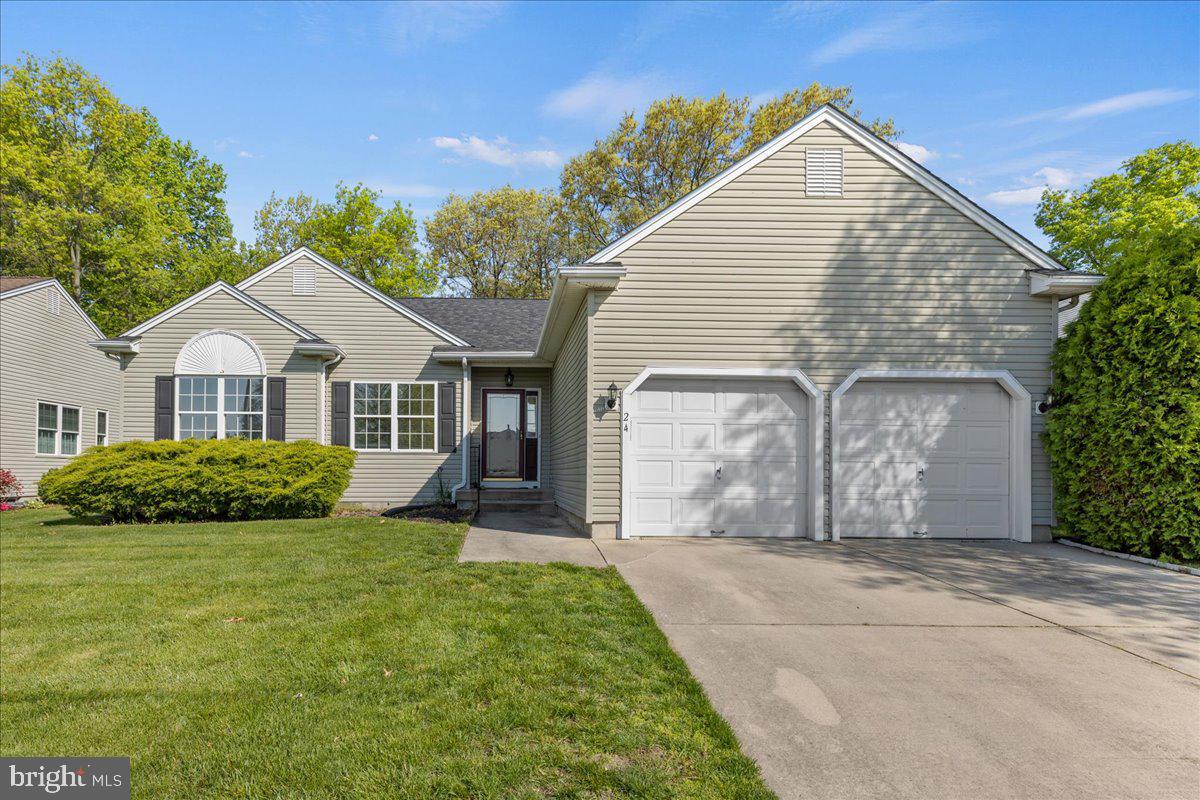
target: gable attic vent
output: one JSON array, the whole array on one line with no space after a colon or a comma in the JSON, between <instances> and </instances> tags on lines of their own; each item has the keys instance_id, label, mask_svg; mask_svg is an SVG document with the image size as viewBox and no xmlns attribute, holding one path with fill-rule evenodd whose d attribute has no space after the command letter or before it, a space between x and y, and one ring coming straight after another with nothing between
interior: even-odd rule
<instances>
[{"instance_id":1,"label":"gable attic vent","mask_svg":"<svg viewBox=\"0 0 1200 800\"><path fill-rule=\"evenodd\" d=\"M47 313L54 315L60 315L60 297L58 291L52 286L47 289Z\"/></svg>"},{"instance_id":2,"label":"gable attic vent","mask_svg":"<svg viewBox=\"0 0 1200 800\"><path fill-rule=\"evenodd\" d=\"M805 150L806 195L817 197L840 197L843 193L843 151L839 149L810 149Z\"/></svg>"},{"instance_id":3,"label":"gable attic vent","mask_svg":"<svg viewBox=\"0 0 1200 800\"><path fill-rule=\"evenodd\" d=\"M315 265L311 264L297 263L293 265L292 275L293 281L292 291L294 295L316 295L315 278Z\"/></svg>"}]
</instances>

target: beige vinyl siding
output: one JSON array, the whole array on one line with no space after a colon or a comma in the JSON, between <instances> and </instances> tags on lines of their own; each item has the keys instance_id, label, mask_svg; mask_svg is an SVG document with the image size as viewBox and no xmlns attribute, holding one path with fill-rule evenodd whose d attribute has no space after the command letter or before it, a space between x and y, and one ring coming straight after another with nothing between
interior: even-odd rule
<instances>
[{"instance_id":1,"label":"beige vinyl siding","mask_svg":"<svg viewBox=\"0 0 1200 800\"><path fill-rule=\"evenodd\" d=\"M0 300L0 468L11 470L23 486L23 496L36 496L38 481L47 470L68 463L70 456L39 455L36 451L38 401L80 407L80 453L96 443L96 410L107 411L109 443L121 441L122 417L119 363L86 344L98 336L66 299L60 298L59 315L47 311L47 293L59 289L47 286Z\"/></svg>"},{"instance_id":2,"label":"beige vinyl siding","mask_svg":"<svg viewBox=\"0 0 1200 800\"><path fill-rule=\"evenodd\" d=\"M331 382L335 381L407 381L452 382L456 384L456 416L461 419L461 365L440 363L432 358L432 348L449 343L320 265L315 265L316 289L312 295L292 295L292 269L295 264L315 264L303 256L245 289L248 294L342 349L347 357L330 370L325 389L325 442L329 441L331 426ZM440 491L447 495L461 480L460 446L452 453L425 453L359 452L344 501L377 506L395 506L436 501ZM461 423L456 421L456 439L462 435Z\"/></svg>"},{"instance_id":3,"label":"beige vinyl siding","mask_svg":"<svg viewBox=\"0 0 1200 800\"><path fill-rule=\"evenodd\" d=\"M589 314L585 303L567 334L550 377L550 420L554 434L549 443L547 461L554 476L553 486L555 503L581 520L586 519L587 499L587 425L589 417L587 386L587 338Z\"/></svg>"},{"instance_id":4,"label":"beige vinyl siding","mask_svg":"<svg viewBox=\"0 0 1200 800\"><path fill-rule=\"evenodd\" d=\"M548 487L552 484L550 459L545 449L547 443L553 441L551 420L550 369L518 367L512 367L514 374L514 389L540 389L541 417L541 429L539 435L539 446L543 448L541 454L539 483L543 487ZM482 389L505 388L504 375L508 367L472 367L471 440L471 485L477 485L480 478L480 464L481 424L483 408Z\"/></svg>"},{"instance_id":5,"label":"beige vinyl siding","mask_svg":"<svg viewBox=\"0 0 1200 800\"><path fill-rule=\"evenodd\" d=\"M139 354L124 357L126 439L154 439L154 423L155 377L173 375L178 354L191 338L206 331L217 329L240 333L254 342L262 353L268 376L286 377L286 440L316 439L320 361L314 358L295 355L293 349L297 334L225 293L216 293L161 323L144 334L139 343Z\"/></svg>"},{"instance_id":6,"label":"beige vinyl siding","mask_svg":"<svg viewBox=\"0 0 1200 800\"><path fill-rule=\"evenodd\" d=\"M992 235L830 125L823 123L616 257L628 272L595 313L591 390L596 396L612 381L623 387L647 365L691 365L707 367L799 367L826 392L826 414L829 394L856 368L1009 369L1036 400L1049 387L1049 348L1055 332L1047 300L1028 296L1028 262ZM616 523L620 499L618 417L609 413L593 429L591 521ZM843 197L805 197L804 152L806 147L841 147L846 155ZM1033 418L1033 524L1050 523L1050 480L1040 437L1044 420ZM825 493L830 497L828 452L826 446Z\"/></svg>"}]
</instances>

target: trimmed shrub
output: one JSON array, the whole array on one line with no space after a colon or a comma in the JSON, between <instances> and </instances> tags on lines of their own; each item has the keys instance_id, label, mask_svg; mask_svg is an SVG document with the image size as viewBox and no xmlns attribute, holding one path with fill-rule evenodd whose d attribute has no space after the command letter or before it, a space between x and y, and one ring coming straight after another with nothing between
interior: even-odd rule
<instances>
[{"instance_id":1,"label":"trimmed shrub","mask_svg":"<svg viewBox=\"0 0 1200 800\"><path fill-rule=\"evenodd\" d=\"M1193 229L1159 242L1152 251L1126 256L1114 265L1056 346L1053 357L1055 377L1045 439L1051 460L1059 532L1107 549L1174 561L1200 559L1200 234Z\"/></svg>"},{"instance_id":2,"label":"trimmed shrub","mask_svg":"<svg viewBox=\"0 0 1200 800\"><path fill-rule=\"evenodd\" d=\"M61 503L75 516L94 515L119 522L164 522L327 517L347 487L355 457L353 450L303 441L290 443L228 439L224 440L136 441L91 449L65 466L47 472L40 481L39 493L46 502Z\"/></svg>"}]
</instances>

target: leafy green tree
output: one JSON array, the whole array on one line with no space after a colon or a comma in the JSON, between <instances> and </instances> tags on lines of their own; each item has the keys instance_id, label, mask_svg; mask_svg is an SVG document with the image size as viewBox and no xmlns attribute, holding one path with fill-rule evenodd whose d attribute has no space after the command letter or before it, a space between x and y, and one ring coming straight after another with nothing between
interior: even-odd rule
<instances>
[{"instance_id":1,"label":"leafy green tree","mask_svg":"<svg viewBox=\"0 0 1200 800\"><path fill-rule=\"evenodd\" d=\"M1048 416L1046 439L1056 493L1055 510L1062 530L1097 546L1155 558L1200 561L1200 228L1176 227L1136 248L1114 247L1116 255L1105 263L1106 275L1054 350L1054 407Z\"/></svg>"},{"instance_id":2,"label":"leafy green tree","mask_svg":"<svg viewBox=\"0 0 1200 800\"><path fill-rule=\"evenodd\" d=\"M425 236L431 257L443 274L446 285L451 291L477 297L548 297L556 270L567 258L567 241L561 213L561 202L556 194L532 189L518 189L507 185L496 189L478 192L468 197L451 194L432 217L425 222Z\"/></svg>"},{"instance_id":3,"label":"leafy green tree","mask_svg":"<svg viewBox=\"0 0 1200 800\"><path fill-rule=\"evenodd\" d=\"M397 202L385 209L378 204L381 194L361 184L351 186L338 182L333 202L322 202L302 193L283 199L273 194L255 217L256 242L247 252L247 258L257 267L262 267L300 246L307 246L385 293L395 296L417 296L431 293L438 285L437 271L419 249L417 226L410 209Z\"/></svg>"},{"instance_id":4,"label":"leafy green tree","mask_svg":"<svg viewBox=\"0 0 1200 800\"><path fill-rule=\"evenodd\" d=\"M64 58L40 60L28 54L15 63L0 67L0 163L0 261L6 274L46 274L62 281L105 331L111 334L179 299L206 272L238 269L224 199L225 176L221 167L198 155L189 144L170 139L149 112L122 104L100 80Z\"/></svg>"},{"instance_id":5,"label":"leafy green tree","mask_svg":"<svg viewBox=\"0 0 1200 800\"><path fill-rule=\"evenodd\" d=\"M611 134L595 142L592 149L573 158L563 167L560 188L572 234L572 258L583 258L632 229L827 102L859 119L862 114L854 109L850 87L830 87L815 83L752 107L748 97L731 97L723 93L711 98L668 97L651 104L640 121L634 114L627 114ZM893 139L897 132L891 119L873 121L867 125L880 136Z\"/></svg>"},{"instance_id":6,"label":"leafy green tree","mask_svg":"<svg viewBox=\"0 0 1200 800\"><path fill-rule=\"evenodd\" d=\"M1126 161L1120 172L1095 180L1081 191L1049 190L1042 195L1035 222L1052 240L1051 254L1063 264L1073 268L1102 273L1135 250L1152 246L1154 240L1200 225L1200 147L1191 142L1179 141L1151 149Z\"/></svg>"}]
</instances>

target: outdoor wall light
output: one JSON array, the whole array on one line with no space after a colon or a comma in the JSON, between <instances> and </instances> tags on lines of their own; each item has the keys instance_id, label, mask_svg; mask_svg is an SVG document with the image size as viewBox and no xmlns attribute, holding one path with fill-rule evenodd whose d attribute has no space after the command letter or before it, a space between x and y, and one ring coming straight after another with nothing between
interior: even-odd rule
<instances>
[{"instance_id":1,"label":"outdoor wall light","mask_svg":"<svg viewBox=\"0 0 1200 800\"><path fill-rule=\"evenodd\" d=\"M512 369L508 368L504 376L505 386L509 387L513 386L515 378Z\"/></svg>"},{"instance_id":2,"label":"outdoor wall light","mask_svg":"<svg viewBox=\"0 0 1200 800\"><path fill-rule=\"evenodd\" d=\"M614 409L616 405L618 388L614 381L609 386L607 390L608 392L608 396L606 403L608 409Z\"/></svg>"}]
</instances>

